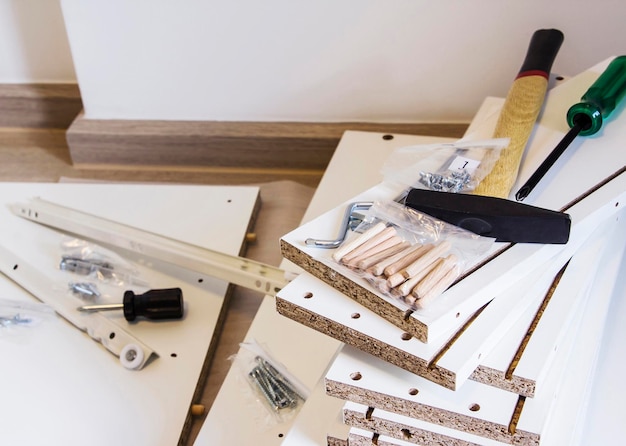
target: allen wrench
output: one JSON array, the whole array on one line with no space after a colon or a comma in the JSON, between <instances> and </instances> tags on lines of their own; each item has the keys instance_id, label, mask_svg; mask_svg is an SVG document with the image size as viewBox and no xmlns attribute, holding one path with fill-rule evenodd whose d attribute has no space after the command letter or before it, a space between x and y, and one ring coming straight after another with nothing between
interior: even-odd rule
<instances>
[{"instance_id":1,"label":"allen wrench","mask_svg":"<svg viewBox=\"0 0 626 446\"><path fill-rule=\"evenodd\" d=\"M362 220L362 216L361 216L355 212L358 211L368 210L373 204L373 202L369 201L367 202L353 202L347 207L342 220L339 233L336 239L332 240L325 240L310 238L305 240L305 245L326 249L330 249L337 248L345 240L348 229L355 229Z\"/></svg>"}]
</instances>

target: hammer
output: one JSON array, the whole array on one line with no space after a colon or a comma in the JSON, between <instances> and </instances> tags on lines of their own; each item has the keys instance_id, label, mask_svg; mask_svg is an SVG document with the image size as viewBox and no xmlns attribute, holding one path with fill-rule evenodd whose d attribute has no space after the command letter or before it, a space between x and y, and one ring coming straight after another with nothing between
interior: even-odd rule
<instances>
[{"instance_id":1,"label":"hammer","mask_svg":"<svg viewBox=\"0 0 626 446\"><path fill-rule=\"evenodd\" d=\"M510 138L510 144L498 154L490 155L498 158L491 172L480 182L471 195L413 189L405 198L405 205L452 224L462 227L478 234L495 238L499 241L533 243L551 243L562 244L568 242L571 223L568 214L521 204L506 199L517 177L522 155L544 102L551 67L563 40L562 32L555 29L540 29L533 34L523 64L508 93L494 132L494 138Z\"/></svg>"}]
</instances>

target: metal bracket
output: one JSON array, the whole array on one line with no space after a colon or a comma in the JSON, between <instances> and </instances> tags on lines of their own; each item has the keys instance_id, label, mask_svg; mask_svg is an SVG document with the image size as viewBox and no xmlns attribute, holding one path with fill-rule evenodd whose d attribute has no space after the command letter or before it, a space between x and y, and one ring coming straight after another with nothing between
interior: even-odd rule
<instances>
[{"instance_id":1,"label":"metal bracket","mask_svg":"<svg viewBox=\"0 0 626 446\"><path fill-rule=\"evenodd\" d=\"M102 242L194 271L273 296L288 283L284 270L269 265L203 248L102 218L40 199L35 197L26 204L12 204L10 207L13 213L29 220L90 239Z\"/></svg>"},{"instance_id":2,"label":"metal bracket","mask_svg":"<svg viewBox=\"0 0 626 446\"><path fill-rule=\"evenodd\" d=\"M354 202L349 205L346 210L340 226L339 234L335 240L324 240L309 238L305 240L305 245L327 249L331 249L339 247L346 237L348 229L355 229L362 220L362 218L356 214L356 211L363 210L368 210L373 204L373 202Z\"/></svg>"}]
</instances>

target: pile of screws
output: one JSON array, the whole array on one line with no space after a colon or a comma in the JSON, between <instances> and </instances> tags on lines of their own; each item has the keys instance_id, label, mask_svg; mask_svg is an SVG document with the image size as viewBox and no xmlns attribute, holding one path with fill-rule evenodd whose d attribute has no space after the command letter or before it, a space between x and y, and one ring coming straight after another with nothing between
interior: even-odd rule
<instances>
[{"instance_id":1,"label":"pile of screws","mask_svg":"<svg viewBox=\"0 0 626 446\"><path fill-rule=\"evenodd\" d=\"M278 411L289 408L293 408L297 406L299 401L305 400L298 392L289 380L275 368L272 364L258 355L255 359L255 366L248 374L249 379L262 395L273 411Z\"/></svg>"},{"instance_id":2,"label":"pile of screws","mask_svg":"<svg viewBox=\"0 0 626 446\"><path fill-rule=\"evenodd\" d=\"M458 193L463 191L470 183L472 179L471 175L465 170L455 171L449 171L449 174L445 175L427 172L420 172L420 183L427 187L428 189L436 191Z\"/></svg>"}]
</instances>

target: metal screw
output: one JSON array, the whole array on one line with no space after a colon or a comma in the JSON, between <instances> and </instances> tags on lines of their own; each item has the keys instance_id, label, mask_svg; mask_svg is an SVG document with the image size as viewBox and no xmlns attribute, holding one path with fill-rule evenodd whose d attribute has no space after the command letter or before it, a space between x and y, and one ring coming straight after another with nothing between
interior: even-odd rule
<instances>
[{"instance_id":1,"label":"metal screw","mask_svg":"<svg viewBox=\"0 0 626 446\"><path fill-rule=\"evenodd\" d=\"M470 174L467 171L464 170L460 171L452 171L447 175L425 172L420 172L420 183L421 183L431 190L457 193L460 192L471 182L472 178Z\"/></svg>"},{"instance_id":2,"label":"metal screw","mask_svg":"<svg viewBox=\"0 0 626 446\"><path fill-rule=\"evenodd\" d=\"M98 298L101 294L94 283L82 282L78 283L74 282L69 282L68 286L71 292L78 295L79 297L84 299L89 298Z\"/></svg>"}]
</instances>

